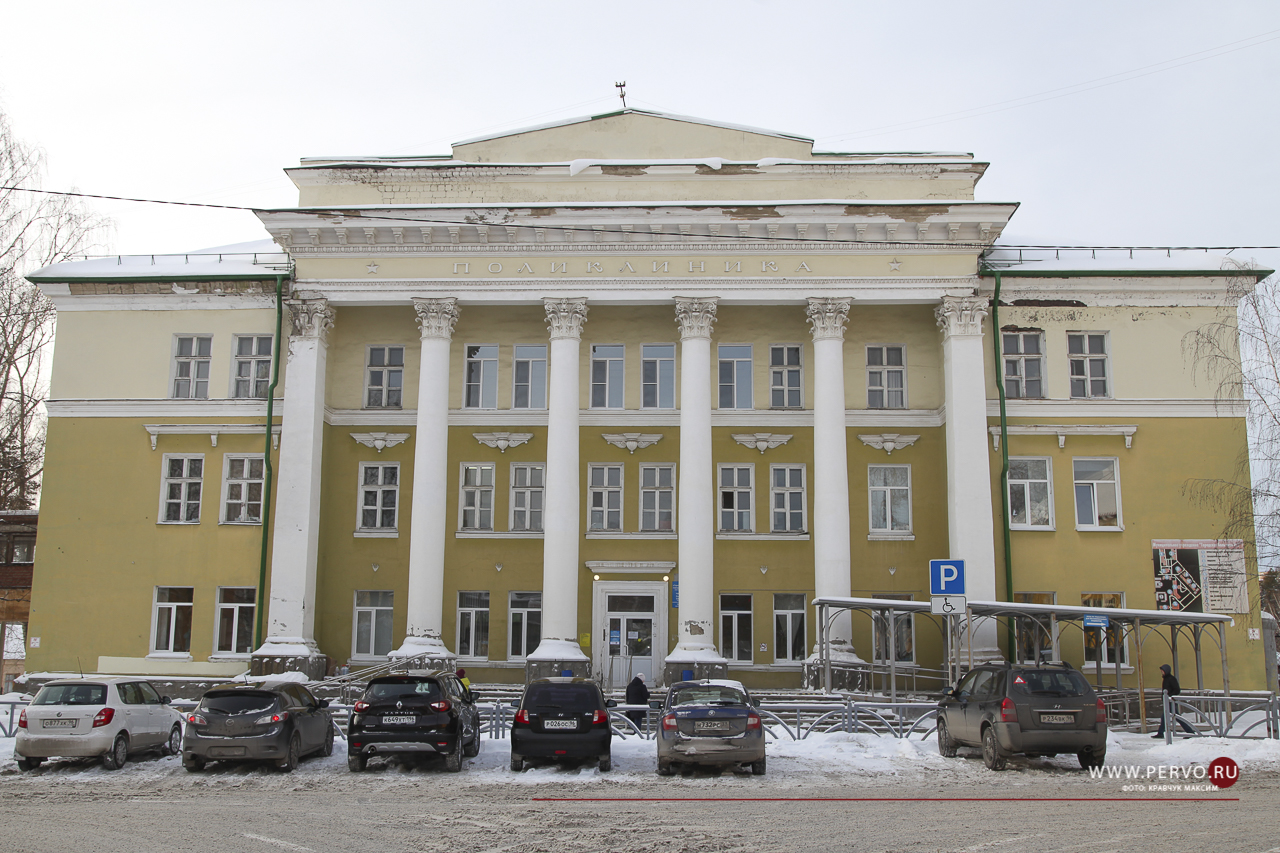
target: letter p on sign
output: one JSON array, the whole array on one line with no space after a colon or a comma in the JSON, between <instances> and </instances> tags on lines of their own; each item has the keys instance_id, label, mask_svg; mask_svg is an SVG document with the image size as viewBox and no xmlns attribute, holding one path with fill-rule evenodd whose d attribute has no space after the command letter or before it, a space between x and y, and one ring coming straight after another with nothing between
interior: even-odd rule
<instances>
[{"instance_id":1,"label":"letter p on sign","mask_svg":"<svg viewBox=\"0 0 1280 853\"><path fill-rule=\"evenodd\" d=\"M930 571L930 583L931 595L945 595L952 596L965 595L965 564L963 560L931 560L929 565Z\"/></svg>"}]
</instances>

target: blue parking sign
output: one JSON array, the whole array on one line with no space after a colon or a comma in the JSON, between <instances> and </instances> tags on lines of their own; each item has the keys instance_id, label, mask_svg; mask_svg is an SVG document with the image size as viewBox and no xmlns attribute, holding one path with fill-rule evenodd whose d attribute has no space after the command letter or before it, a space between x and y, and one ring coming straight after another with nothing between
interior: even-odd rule
<instances>
[{"instance_id":1,"label":"blue parking sign","mask_svg":"<svg viewBox=\"0 0 1280 853\"><path fill-rule=\"evenodd\" d=\"M931 595L945 595L952 596L965 595L965 560L931 560L929 566Z\"/></svg>"}]
</instances>

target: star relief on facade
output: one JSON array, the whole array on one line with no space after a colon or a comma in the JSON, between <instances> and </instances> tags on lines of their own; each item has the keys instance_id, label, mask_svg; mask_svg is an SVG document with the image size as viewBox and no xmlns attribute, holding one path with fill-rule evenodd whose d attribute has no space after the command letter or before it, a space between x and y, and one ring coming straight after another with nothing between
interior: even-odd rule
<instances>
[{"instance_id":1,"label":"star relief on facade","mask_svg":"<svg viewBox=\"0 0 1280 853\"><path fill-rule=\"evenodd\" d=\"M894 450L910 446L921 437L918 435L886 434L877 435L858 435L859 440L871 447L884 450L891 455Z\"/></svg>"},{"instance_id":2,"label":"star relief on facade","mask_svg":"<svg viewBox=\"0 0 1280 853\"><path fill-rule=\"evenodd\" d=\"M642 449L656 444L664 436L660 434L624 433L622 434L602 434L602 438L609 444L623 449L627 449L630 453L634 453L636 449Z\"/></svg>"},{"instance_id":3,"label":"star relief on facade","mask_svg":"<svg viewBox=\"0 0 1280 853\"><path fill-rule=\"evenodd\" d=\"M422 338L440 338L450 340L459 315L457 300L453 298L423 299L415 298L413 302L417 320Z\"/></svg>"},{"instance_id":4,"label":"star relief on facade","mask_svg":"<svg viewBox=\"0 0 1280 853\"><path fill-rule=\"evenodd\" d=\"M788 434L756 433L754 434L735 434L731 436L736 442L750 448L755 448L762 454L767 450L786 444L793 436Z\"/></svg>"},{"instance_id":5,"label":"star relief on facade","mask_svg":"<svg viewBox=\"0 0 1280 853\"><path fill-rule=\"evenodd\" d=\"M546 315L546 319L551 339L566 339L581 340L582 325L586 319L588 310L585 298L543 299Z\"/></svg>"},{"instance_id":6,"label":"star relief on facade","mask_svg":"<svg viewBox=\"0 0 1280 853\"><path fill-rule=\"evenodd\" d=\"M675 297L676 304L675 313L682 340L692 338L703 338L710 339L713 325L716 319L717 299L708 298Z\"/></svg>"},{"instance_id":7,"label":"star relief on facade","mask_svg":"<svg viewBox=\"0 0 1280 853\"><path fill-rule=\"evenodd\" d=\"M982 325L989 309L989 303L986 298L977 296L966 296L962 297L944 296L941 303L934 311L938 326L943 332L945 338L954 335L982 336L983 332Z\"/></svg>"},{"instance_id":8,"label":"star relief on facade","mask_svg":"<svg viewBox=\"0 0 1280 853\"><path fill-rule=\"evenodd\" d=\"M380 453L383 449L395 446L405 442L411 434L403 433L372 432L370 433L352 433L351 437L359 444L375 449Z\"/></svg>"},{"instance_id":9,"label":"star relief on facade","mask_svg":"<svg viewBox=\"0 0 1280 853\"><path fill-rule=\"evenodd\" d=\"M292 328L291 337L326 339L328 331L334 326L335 313L326 298L301 298L287 300Z\"/></svg>"},{"instance_id":10,"label":"star relief on facade","mask_svg":"<svg viewBox=\"0 0 1280 853\"><path fill-rule=\"evenodd\" d=\"M806 312L808 321L812 327L813 340L833 340L842 341L844 337L844 330L851 304L851 299L833 297L809 298Z\"/></svg>"},{"instance_id":11,"label":"star relief on facade","mask_svg":"<svg viewBox=\"0 0 1280 853\"><path fill-rule=\"evenodd\" d=\"M493 433L473 433L473 437L482 445L498 449L504 453L507 448L521 445L531 441L533 433L491 432Z\"/></svg>"}]
</instances>

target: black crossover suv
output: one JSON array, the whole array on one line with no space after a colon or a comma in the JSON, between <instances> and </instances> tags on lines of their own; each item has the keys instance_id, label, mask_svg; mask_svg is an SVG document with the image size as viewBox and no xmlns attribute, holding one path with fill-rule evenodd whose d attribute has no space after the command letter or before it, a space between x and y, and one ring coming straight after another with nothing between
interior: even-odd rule
<instances>
[{"instance_id":1,"label":"black crossover suv","mask_svg":"<svg viewBox=\"0 0 1280 853\"><path fill-rule=\"evenodd\" d=\"M527 759L558 761L588 759L597 761L600 771L611 770L611 742L612 734L609 709L617 704L613 699L606 700L596 682L583 678L553 677L530 681L517 705L518 710L511 728L511 770L521 771Z\"/></svg>"},{"instance_id":2,"label":"black crossover suv","mask_svg":"<svg viewBox=\"0 0 1280 853\"><path fill-rule=\"evenodd\" d=\"M349 769L356 772L365 770L368 759L375 756L413 755L444 755L446 771L457 772L462 769L463 757L478 756L481 744L481 724L474 697L452 672L434 672L420 675L389 675L371 679L361 699L354 705L347 735Z\"/></svg>"},{"instance_id":3,"label":"black crossover suv","mask_svg":"<svg viewBox=\"0 0 1280 853\"><path fill-rule=\"evenodd\" d=\"M206 692L195 709L185 715L186 725L182 743L182 762L189 771L199 771L211 760L265 760L274 762L280 770L293 771L303 756L314 753L331 756L334 742L334 728L327 700L318 700L303 685L293 682L267 682L262 684L232 684L218 686Z\"/></svg>"}]
</instances>

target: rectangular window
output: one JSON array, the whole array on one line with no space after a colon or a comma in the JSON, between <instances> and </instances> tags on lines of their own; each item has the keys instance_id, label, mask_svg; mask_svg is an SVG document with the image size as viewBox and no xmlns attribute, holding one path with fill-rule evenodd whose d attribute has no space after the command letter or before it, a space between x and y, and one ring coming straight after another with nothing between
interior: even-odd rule
<instances>
[{"instance_id":1,"label":"rectangular window","mask_svg":"<svg viewBox=\"0 0 1280 853\"><path fill-rule=\"evenodd\" d=\"M1108 333L1068 333L1068 348L1070 371L1070 383L1071 397L1076 399L1103 398L1110 396L1109 377Z\"/></svg>"},{"instance_id":2,"label":"rectangular window","mask_svg":"<svg viewBox=\"0 0 1280 853\"><path fill-rule=\"evenodd\" d=\"M1102 664L1116 664L1118 653L1121 666L1127 664L1127 643L1120 642L1121 632L1119 628L1083 628L1084 640L1084 658L1087 663L1096 664L1099 659L1100 648L1102 651ZM1086 593L1081 596L1082 607L1120 608L1124 606L1123 593Z\"/></svg>"},{"instance_id":3,"label":"rectangular window","mask_svg":"<svg viewBox=\"0 0 1280 853\"><path fill-rule=\"evenodd\" d=\"M752 594L720 594L721 629L720 646L722 656L728 660L743 663L753 663L752 602Z\"/></svg>"},{"instance_id":4,"label":"rectangular window","mask_svg":"<svg viewBox=\"0 0 1280 853\"><path fill-rule=\"evenodd\" d=\"M914 663L914 629L913 614L895 611L893 622L893 656L897 663ZM873 659L879 663L890 663L890 620L888 611L873 611ZM911 600L912 596L908 594L884 594L871 596L877 599L902 600Z\"/></svg>"},{"instance_id":5,"label":"rectangular window","mask_svg":"<svg viewBox=\"0 0 1280 853\"><path fill-rule=\"evenodd\" d=\"M802 404L802 369L801 365L802 347L798 345L774 345L770 347L771 408L800 408Z\"/></svg>"},{"instance_id":6,"label":"rectangular window","mask_svg":"<svg viewBox=\"0 0 1280 853\"><path fill-rule=\"evenodd\" d=\"M520 659L537 649L541 638L541 592L509 592L509 629L510 651L507 659Z\"/></svg>"},{"instance_id":7,"label":"rectangular window","mask_svg":"<svg viewBox=\"0 0 1280 853\"><path fill-rule=\"evenodd\" d=\"M546 409L547 370L547 347L543 345L515 345L514 350L513 381L513 409Z\"/></svg>"},{"instance_id":8,"label":"rectangular window","mask_svg":"<svg viewBox=\"0 0 1280 853\"><path fill-rule=\"evenodd\" d=\"M356 590L353 622L353 657L386 657L392 649L392 629L394 592L390 591Z\"/></svg>"},{"instance_id":9,"label":"rectangular window","mask_svg":"<svg viewBox=\"0 0 1280 853\"><path fill-rule=\"evenodd\" d=\"M457 653L459 657L470 658L487 658L489 637L489 592L485 591L460 592L458 594L458 632Z\"/></svg>"},{"instance_id":10,"label":"rectangular window","mask_svg":"<svg viewBox=\"0 0 1280 853\"><path fill-rule=\"evenodd\" d=\"M1073 458L1073 468L1077 529L1122 529L1122 522L1118 473L1118 458Z\"/></svg>"},{"instance_id":11,"label":"rectangular window","mask_svg":"<svg viewBox=\"0 0 1280 853\"><path fill-rule=\"evenodd\" d=\"M161 502L161 518L163 523L199 523L202 490L203 456L179 456L166 454L163 461L164 471Z\"/></svg>"},{"instance_id":12,"label":"rectangular window","mask_svg":"<svg viewBox=\"0 0 1280 853\"><path fill-rule=\"evenodd\" d=\"M591 465L589 469L589 529L594 530L603 530L618 531L622 530L622 466L607 466Z\"/></svg>"},{"instance_id":13,"label":"rectangular window","mask_svg":"<svg viewBox=\"0 0 1280 853\"><path fill-rule=\"evenodd\" d=\"M718 409L753 409L752 386L752 345L718 345L719 369L718 373L719 397Z\"/></svg>"},{"instance_id":14,"label":"rectangular window","mask_svg":"<svg viewBox=\"0 0 1280 853\"><path fill-rule=\"evenodd\" d=\"M543 527L544 466L540 464L512 464L511 469L511 516L509 529L513 531L542 531Z\"/></svg>"},{"instance_id":15,"label":"rectangular window","mask_svg":"<svg viewBox=\"0 0 1280 853\"><path fill-rule=\"evenodd\" d=\"M34 562L35 537L15 536L13 540L12 563L19 564L30 563Z\"/></svg>"},{"instance_id":16,"label":"rectangular window","mask_svg":"<svg viewBox=\"0 0 1280 853\"><path fill-rule=\"evenodd\" d=\"M675 480L674 465L641 466L640 470L641 484L640 488L641 510L640 530L645 531L672 531L674 527Z\"/></svg>"},{"instance_id":17,"label":"rectangular window","mask_svg":"<svg viewBox=\"0 0 1280 853\"><path fill-rule=\"evenodd\" d=\"M271 378L273 336L266 336L236 336L235 341L236 348L233 369L234 385L233 396L237 398L249 398L266 399Z\"/></svg>"},{"instance_id":18,"label":"rectangular window","mask_svg":"<svg viewBox=\"0 0 1280 853\"><path fill-rule=\"evenodd\" d=\"M208 391L211 357L211 336L178 336L175 340L175 355L173 397L181 399L208 398Z\"/></svg>"},{"instance_id":19,"label":"rectangular window","mask_svg":"<svg viewBox=\"0 0 1280 853\"><path fill-rule=\"evenodd\" d=\"M675 409L675 344L648 344L642 346L642 408Z\"/></svg>"},{"instance_id":20,"label":"rectangular window","mask_svg":"<svg viewBox=\"0 0 1280 853\"><path fill-rule=\"evenodd\" d=\"M460 530L493 530L494 485L495 471L493 463L483 464L463 464L462 469L462 484L460 500Z\"/></svg>"},{"instance_id":21,"label":"rectangular window","mask_svg":"<svg viewBox=\"0 0 1280 853\"><path fill-rule=\"evenodd\" d=\"M720 480L719 489L720 503L720 530L728 532L751 532L754 528L754 512L752 503L753 477L754 465L736 466L723 465L719 467Z\"/></svg>"},{"instance_id":22,"label":"rectangular window","mask_svg":"<svg viewBox=\"0 0 1280 853\"><path fill-rule=\"evenodd\" d=\"M1038 618L1020 617L1015 618L1016 627L1015 632L1018 662L1034 663L1051 658L1053 646L1049 631L1050 621L1048 616ZM1015 592L1014 602L1022 603L1051 605L1056 603L1056 594L1051 592Z\"/></svg>"},{"instance_id":23,"label":"rectangular window","mask_svg":"<svg viewBox=\"0 0 1280 853\"><path fill-rule=\"evenodd\" d=\"M193 600L193 587L166 587L156 586L153 608L153 635L152 652L167 653L189 653L191 646L191 635Z\"/></svg>"},{"instance_id":24,"label":"rectangular window","mask_svg":"<svg viewBox=\"0 0 1280 853\"><path fill-rule=\"evenodd\" d=\"M384 464L374 463L361 463L360 468L361 485L360 528L367 530L379 529L384 530L393 530L397 529L399 470L399 463Z\"/></svg>"},{"instance_id":25,"label":"rectangular window","mask_svg":"<svg viewBox=\"0 0 1280 853\"><path fill-rule=\"evenodd\" d=\"M771 466L771 503L772 531L782 533L803 533L806 529L806 509L805 466L801 465L778 466Z\"/></svg>"},{"instance_id":26,"label":"rectangular window","mask_svg":"<svg viewBox=\"0 0 1280 853\"><path fill-rule=\"evenodd\" d=\"M593 345L591 359L591 377L590 404L592 408L610 408L621 409L624 405L623 391L625 347L621 345Z\"/></svg>"},{"instance_id":27,"label":"rectangular window","mask_svg":"<svg viewBox=\"0 0 1280 853\"><path fill-rule=\"evenodd\" d=\"M498 345L466 345L465 350L465 374L464 407L494 409L497 405L497 369Z\"/></svg>"},{"instance_id":28,"label":"rectangular window","mask_svg":"<svg viewBox=\"0 0 1280 853\"><path fill-rule=\"evenodd\" d=\"M867 347L867 374L868 408L906 409L905 364L905 347L900 345L878 345Z\"/></svg>"},{"instance_id":29,"label":"rectangular window","mask_svg":"<svg viewBox=\"0 0 1280 853\"><path fill-rule=\"evenodd\" d=\"M911 528L910 466L870 465L868 469L870 513L870 528L873 533L909 533Z\"/></svg>"},{"instance_id":30,"label":"rectangular window","mask_svg":"<svg viewBox=\"0 0 1280 853\"><path fill-rule=\"evenodd\" d=\"M1050 530L1054 529L1052 497L1052 463L1050 458L1025 458L1011 457L1009 461L1008 482L1008 493L1010 524L1012 529L1029 529Z\"/></svg>"},{"instance_id":31,"label":"rectangular window","mask_svg":"<svg viewBox=\"0 0 1280 853\"><path fill-rule=\"evenodd\" d=\"M252 587L241 588L229 587L219 587L216 618L217 634L214 651L219 654L250 654L253 650L256 589Z\"/></svg>"},{"instance_id":32,"label":"rectangular window","mask_svg":"<svg viewBox=\"0 0 1280 853\"><path fill-rule=\"evenodd\" d=\"M774 593L775 647L775 661L801 661L805 659L806 643L805 618L805 596L801 594L792 594Z\"/></svg>"},{"instance_id":33,"label":"rectangular window","mask_svg":"<svg viewBox=\"0 0 1280 853\"><path fill-rule=\"evenodd\" d=\"M402 404L404 363L404 346L371 346L367 350L365 408L400 408Z\"/></svg>"},{"instance_id":34,"label":"rectangular window","mask_svg":"<svg viewBox=\"0 0 1280 853\"><path fill-rule=\"evenodd\" d=\"M238 456L224 456L224 511L223 522L228 523L238 523L261 524L261 514L264 479L264 458L260 455Z\"/></svg>"},{"instance_id":35,"label":"rectangular window","mask_svg":"<svg viewBox=\"0 0 1280 853\"><path fill-rule=\"evenodd\" d=\"M1005 393L1008 398L1040 398L1044 397L1043 378L1043 337L1041 332L1002 333L1002 347L1003 352Z\"/></svg>"}]
</instances>

